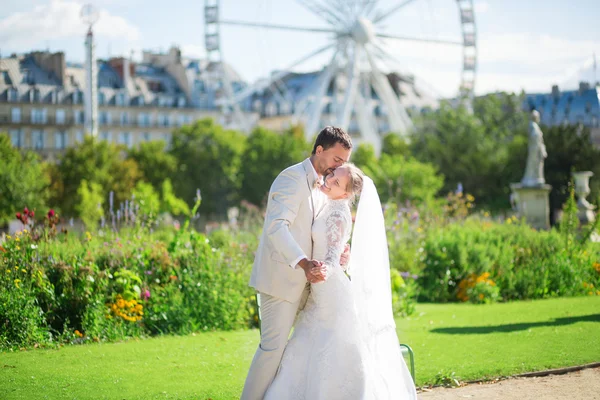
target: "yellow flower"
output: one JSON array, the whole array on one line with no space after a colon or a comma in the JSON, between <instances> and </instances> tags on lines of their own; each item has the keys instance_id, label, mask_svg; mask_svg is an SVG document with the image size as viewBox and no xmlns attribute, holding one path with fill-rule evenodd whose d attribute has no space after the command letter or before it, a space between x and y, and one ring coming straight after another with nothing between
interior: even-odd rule
<instances>
[{"instance_id":1,"label":"yellow flower","mask_svg":"<svg viewBox=\"0 0 600 400\"><path fill-rule=\"evenodd\" d=\"M89 242L90 240L91 242L92 236L89 231L86 231L85 236L86 234L86 238Z\"/></svg>"},{"instance_id":2,"label":"yellow flower","mask_svg":"<svg viewBox=\"0 0 600 400\"><path fill-rule=\"evenodd\" d=\"M484 212L484 217L489 217L490 213L489 215L489 212L485 211L487 212Z\"/></svg>"},{"instance_id":3,"label":"yellow flower","mask_svg":"<svg viewBox=\"0 0 600 400\"><path fill-rule=\"evenodd\" d=\"M24 273L28 272L24 269L22 269L20 270Z\"/></svg>"},{"instance_id":4,"label":"yellow flower","mask_svg":"<svg viewBox=\"0 0 600 400\"><path fill-rule=\"evenodd\" d=\"M6 238L9 240L13 238L9 235L6 236Z\"/></svg>"},{"instance_id":5,"label":"yellow flower","mask_svg":"<svg viewBox=\"0 0 600 400\"><path fill-rule=\"evenodd\" d=\"M21 281L20 279L16 279L15 278L14 283L17 288L19 288L19 284Z\"/></svg>"},{"instance_id":6,"label":"yellow flower","mask_svg":"<svg viewBox=\"0 0 600 400\"><path fill-rule=\"evenodd\" d=\"M20 238L17 237L15 240L16 242L20 242Z\"/></svg>"},{"instance_id":7,"label":"yellow flower","mask_svg":"<svg viewBox=\"0 0 600 400\"><path fill-rule=\"evenodd\" d=\"M12 271L9 269L7 269L6 272L9 273Z\"/></svg>"},{"instance_id":8,"label":"yellow flower","mask_svg":"<svg viewBox=\"0 0 600 400\"><path fill-rule=\"evenodd\" d=\"M26 228L25 230L24 228L23 233L27 233L28 232Z\"/></svg>"},{"instance_id":9,"label":"yellow flower","mask_svg":"<svg viewBox=\"0 0 600 400\"><path fill-rule=\"evenodd\" d=\"M20 246L16 246L16 250L20 250Z\"/></svg>"}]
</instances>

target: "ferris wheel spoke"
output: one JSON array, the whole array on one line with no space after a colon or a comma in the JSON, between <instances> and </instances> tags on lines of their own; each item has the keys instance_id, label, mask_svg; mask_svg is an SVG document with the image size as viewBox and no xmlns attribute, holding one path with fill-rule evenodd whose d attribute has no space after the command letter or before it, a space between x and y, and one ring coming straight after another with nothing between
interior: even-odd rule
<instances>
[{"instance_id":1,"label":"ferris wheel spoke","mask_svg":"<svg viewBox=\"0 0 600 400\"><path fill-rule=\"evenodd\" d=\"M322 18L328 22L333 25L345 24L343 17L335 10L331 10L322 5L317 4L313 1L309 0L295 0L299 3L313 13Z\"/></svg>"},{"instance_id":2,"label":"ferris wheel spoke","mask_svg":"<svg viewBox=\"0 0 600 400\"><path fill-rule=\"evenodd\" d=\"M363 7L361 11L362 14L366 16L369 16L373 10L376 4L377 4L377 0L366 0L364 1L363 2Z\"/></svg>"},{"instance_id":3,"label":"ferris wheel spoke","mask_svg":"<svg viewBox=\"0 0 600 400\"><path fill-rule=\"evenodd\" d=\"M219 20L219 23L223 25L230 25L252 27L273 29L297 31L319 33L340 33L336 30L332 29L319 28L307 27L300 27L283 25L262 23L256 23L243 21L227 20Z\"/></svg>"},{"instance_id":4,"label":"ferris wheel spoke","mask_svg":"<svg viewBox=\"0 0 600 400\"><path fill-rule=\"evenodd\" d=\"M337 68L337 56L339 52L339 48L332 58L330 63L320 76L319 86L312 101L307 113L307 121L305 127L305 133L309 139L315 136L319 125L323 109L326 104L326 97L329 86L333 76Z\"/></svg>"},{"instance_id":5,"label":"ferris wheel spoke","mask_svg":"<svg viewBox=\"0 0 600 400\"><path fill-rule=\"evenodd\" d=\"M355 110L357 123L362 136L367 143L372 143L376 154L380 154L381 146L381 141L378 132L378 122L375 115L373 115L373 108L371 104L369 104L369 100L364 97L360 90L357 93ZM364 82L365 80L361 78L361 83L366 83L368 88L370 88L369 82Z\"/></svg>"},{"instance_id":6,"label":"ferris wheel spoke","mask_svg":"<svg viewBox=\"0 0 600 400\"><path fill-rule=\"evenodd\" d=\"M464 41L450 40L430 38L423 38L403 36L394 35L388 34L379 33L375 35L380 38L397 40L406 41L420 42L442 44L455 45L462 46Z\"/></svg>"},{"instance_id":7,"label":"ferris wheel spoke","mask_svg":"<svg viewBox=\"0 0 600 400\"><path fill-rule=\"evenodd\" d=\"M301 58L268 79L250 86L235 94L228 103L237 103L256 92L261 91L269 87L274 82L279 80L289 73L294 68L299 65L316 56L329 50L335 46L335 43L330 43Z\"/></svg>"},{"instance_id":8,"label":"ferris wheel spoke","mask_svg":"<svg viewBox=\"0 0 600 400\"><path fill-rule=\"evenodd\" d=\"M372 42L373 53L376 57L383 61L390 70L402 71L403 68L405 68L405 63L401 61L393 55L386 51L376 44ZM419 76L413 72L410 74L420 81L418 85L415 80L415 86L419 86L422 89L428 91L432 95L437 98L442 98L445 96L436 89L431 83Z\"/></svg>"},{"instance_id":9,"label":"ferris wheel spoke","mask_svg":"<svg viewBox=\"0 0 600 400\"><path fill-rule=\"evenodd\" d=\"M359 81L359 69L358 71L359 58L362 47L357 45L354 49L353 57L350 65L348 69L349 75L346 91L342 105L338 111L338 114L336 118L338 126L347 131L350 120L352 108L355 103L355 99Z\"/></svg>"},{"instance_id":10,"label":"ferris wheel spoke","mask_svg":"<svg viewBox=\"0 0 600 400\"><path fill-rule=\"evenodd\" d=\"M379 16L374 19L373 22L375 24L382 21L392 15L397 11L410 4L414 2L416 0L405 0L404 2L397 5L391 8L386 11L379 14Z\"/></svg>"},{"instance_id":11,"label":"ferris wheel spoke","mask_svg":"<svg viewBox=\"0 0 600 400\"><path fill-rule=\"evenodd\" d=\"M386 105L391 129L399 133L404 134L411 130L413 125L411 120L392 88L386 76L380 72L369 50L366 50L367 57L371 68L371 75L373 82L373 87L381 100Z\"/></svg>"}]
</instances>

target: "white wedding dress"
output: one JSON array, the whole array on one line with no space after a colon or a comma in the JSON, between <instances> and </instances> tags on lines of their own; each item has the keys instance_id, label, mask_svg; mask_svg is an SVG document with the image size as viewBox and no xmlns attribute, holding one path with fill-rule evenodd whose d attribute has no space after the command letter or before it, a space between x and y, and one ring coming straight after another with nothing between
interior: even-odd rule
<instances>
[{"instance_id":1,"label":"white wedding dress","mask_svg":"<svg viewBox=\"0 0 600 400\"><path fill-rule=\"evenodd\" d=\"M311 285L311 293L303 310L299 313L293 333L287 345L277 374L265 396L266 400L360 400L387 400L416 399L415 387L401 354L391 311L391 294L389 286L389 259L387 266L387 287L389 302L389 315L382 319L373 320L369 315L381 315L380 311L370 310L375 304L370 296L382 287L365 288L371 278L366 279L356 262L364 263L371 256L354 254L366 251L372 236L368 231L362 238L369 238L362 247L357 241L358 218L361 212L362 198L366 196L363 190L355 228L349 267L351 278L344 272L339 263L341 253L351 234L352 222L349 206L346 200L328 201L314 221L312 233L314 243L313 258L324 262L328 267L326 282ZM364 228L373 228L370 221ZM385 245L385 256L387 260L387 241ZM363 212L365 217L371 217Z\"/></svg>"}]
</instances>

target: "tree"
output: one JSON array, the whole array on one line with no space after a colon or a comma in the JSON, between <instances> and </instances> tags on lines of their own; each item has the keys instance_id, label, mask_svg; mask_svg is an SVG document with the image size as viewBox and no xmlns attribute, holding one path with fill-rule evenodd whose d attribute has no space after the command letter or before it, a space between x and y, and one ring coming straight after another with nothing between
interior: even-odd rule
<instances>
[{"instance_id":1,"label":"tree","mask_svg":"<svg viewBox=\"0 0 600 400\"><path fill-rule=\"evenodd\" d=\"M443 185L443 176L437 174L437 170L433 165L421 162L410 156L399 154L391 155L383 152L379 160L376 157L372 145L368 144L360 144L353 155L353 162L368 176L374 181L382 202L392 201L396 203L403 203L407 201L418 204L429 204Z\"/></svg>"},{"instance_id":2,"label":"tree","mask_svg":"<svg viewBox=\"0 0 600 400\"><path fill-rule=\"evenodd\" d=\"M161 212L162 213L169 213L172 215L190 215L190 210L186 202L181 199L177 198L173 192L173 187L171 181L167 178L162 184Z\"/></svg>"},{"instance_id":3,"label":"tree","mask_svg":"<svg viewBox=\"0 0 600 400\"><path fill-rule=\"evenodd\" d=\"M273 181L282 170L291 165L298 163L308 156L309 148L303 136L299 134L297 128L281 134L275 133L259 127L255 129L247 139L246 147L241 159L242 166L240 175L242 180L241 189L241 198L259 206L265 198Z\"/></svg>"},{"instance_id":4,"label":"tree","mask_svg":"<svg viewBox=\"0 0 600 400\"><path fill-rule=\"evenodd\" d=\"M410 148L408 144L405 139L398 135L394 133L389 133L383 137L383 141L382 150L382 154L387 154L392 156L397 155L401 155L406 156L410 155Z\"/></svg>"},{"instance_id":5,"label":"tree","mask_svg":"<svg viewBox=\"0 0 600 400\"><path fill-rule=\"evenodd\" d=\"M521 166L515 164L510 152L522 152L523 138L527 131L527 116L518 110L519 96L502 94L475 99L474 114L462 106L454 107L447 103L442 104L438 111L424 116L424 123L412 138L410 148L412 153L418 160L433 164L446 177L443 191L447 192L454 191L460 182L465 191L474 195L477 204L494 209L509 208L510 183L518 181L522 172Z\"/></svg>"},{"instance_id":6,"label":"tree","mask_svg":"<svg viewBox=\"0 0 600 400\"><path fill-rule=\"evenodd\" d=\"M83 179L77 191L79 202L76 206L76 210L81 218L86 228L90 231L96 231L97 229L98 223L104 215L104 211L102 207L103 199L102 187L98 183L92 182L88 183L85 179Z\"/></svg>"},{"instance_id":7,"label":"tree","mask_svg":"<svg viewBox=\"0 0 600 400\"><path fill-rule=\"evenodd\" d=\"M545 177L546 183L552 185L552 190L550 194L550 204L551 210L561 209L569 195L568 184L572 178L571 173L578 171L592 171L595 175L590 181L591 192L587 199L592 202L596 202L600 193L600 149L594 147L591 143L590 132L588 128L571 125L565 126L541 127L543 132L548 156L544 164ZM526 158L526 151L522 164L524 169ZM551 213L553 224L554 222L554 213Z\"/></svg>"},{"instance_id":8,"label":"tree","mask_svg":"<svg viewBox=\"0 0 600 400\"><path fill-rule=\"evenodd\" d=\"M22 153L12 146L8 135L0 134L0 179L0 226L15 218L15 213L26 207L32 210L41 210L45 208L48 195L47 189L49 184L49 180L43 169L43 165L36 154L32 152Z\"/></svg>"},{"instance_id":9,"label":"tree","mask_svg":"<svg viewBox=\"0 0 600 400\"><path fill-rule=\"evenodd\" d=\"M177 161L178 169L175 173L173 182L176 195L186 201L191 207L194 203L197 189L201 189L202 201L200 211L208 214L215 213L225 215L228 208L239 200L239 189L241 185L240 173L241 157L244 150L246 139L241 133L224 129L220 126L215 124L211 118L197 121L192 125L182 127L174 131L172 143L169 152Z\"/></svg>"},{"instance_id":10,"label":"tree","mask_svg":"<svg viewBox=\"0 0 600 400\"><path fill-rule=\"evenodd\" d=\"M140 143L139 147L129 149L128 154L128 158L134 160L137 164L142 175L142 179L152 185L155 190L160 190L163 183L166 179L172 179L177 169L177 161L173 155L168 153L166 149L166 143L163 141L152 141Z\"/></svg>"},{"instance_id":11,"label":"tree","mask_svg":"<svg viewBox=\"0 0 600 400\"><path fill-rule=\"evenodd\" d=\"M113 191L116 205L130 198L136 182L142 177L135 160L123 158L123 147L114 145L104 141L98 141L89 136L81 143L68 149L60 158L53 176L52 186L58 190L53 194L52 203L58 207L64 215L77 215L75 206L80 200L76 192L84 179L89 183L95 183L99 185L104 196Z\"/></svg>"}]
</instances>

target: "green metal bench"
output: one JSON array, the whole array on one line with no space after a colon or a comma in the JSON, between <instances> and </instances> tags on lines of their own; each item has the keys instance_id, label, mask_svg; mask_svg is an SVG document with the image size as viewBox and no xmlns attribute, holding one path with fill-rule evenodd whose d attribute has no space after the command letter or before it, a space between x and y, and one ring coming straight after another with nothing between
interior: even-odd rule
<instances>
[{"instance_id":1,"label":"green metal bench","mask_svg":"<svg viewBox=\"0 0 600 400\"><path fill-rule=\"evenodd\" d=\"M415 376L414 353L412 349L409 345L405 344L400 344L401 351L404 358L408 358L409 360L410 372L413 380L416 384ZM260 300L260 296L257 292L255 295L258 313L258 317L259 333L261 329L261 321Z\"/></svg>"}]
</instances>

